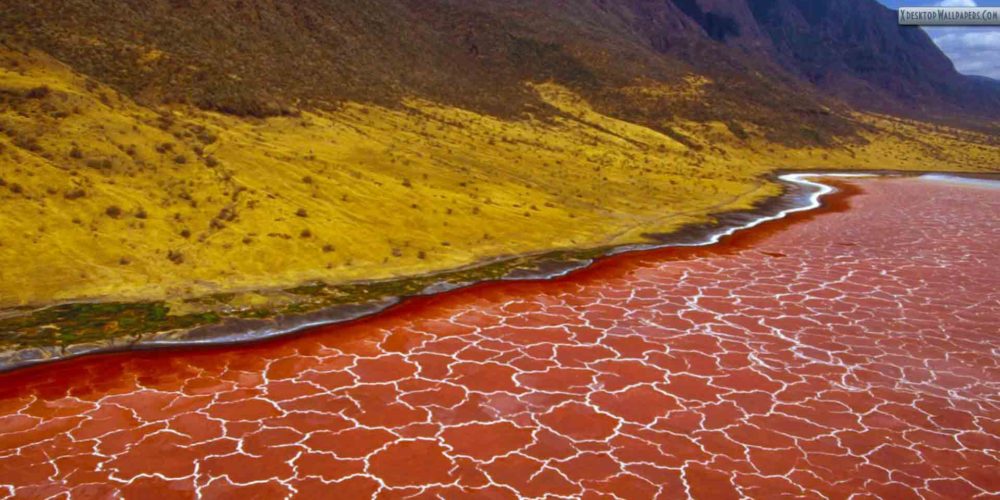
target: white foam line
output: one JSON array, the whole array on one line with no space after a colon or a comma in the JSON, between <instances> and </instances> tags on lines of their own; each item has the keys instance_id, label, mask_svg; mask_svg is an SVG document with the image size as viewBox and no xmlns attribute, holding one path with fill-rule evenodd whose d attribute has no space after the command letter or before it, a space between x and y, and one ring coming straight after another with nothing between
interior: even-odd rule
<instances>
[{"instance_id":1,"label":"white foam line","mask_svg":"<svg viewBox=\"0 0 1000 500\"><path fill-rule=\"evenodd\" d=\"M780 175L779 179L788 183L811 188L815 190L810 196L807 204L786 209L776 214L768 216L762 216L742 225L729 227L724 230L711 234L704 240L693 242L674 242L662 244L629 245L610 250L606 255L614 255L636 251L652 250L675 247L698 247L714 245L723 238L743 230L752 228L764 223L784 218L793 213L812 210L821 206L820 198L836 190L831 186L807 179L824 177L843 178L866 178L881 177L877 174L863 173L804 172L802 173L792 173Z\"/></svg>"},{"instance_id":2,"label":"white foam line","mask_svg":"<svg viewBox=\"0 0 1000 500\"><path fill-rule=\"evenodd\" d=\"M822 197L835 191L833 187L822 183L809 180L806 178L827 177L850 178L855 177L877 177L873 174L853 173L795 173L778 176L781 180L802 186L806 186L816 189L810 196L808 204L798 207L788 208L774 215L761 217L741 226L733 226L721 232L715 233L703 242L672 245L673 246L706 246L716 244L723 238L739 231L752 228L766 222L782 219L793 213L812 210L821 206L820 201Z\"/></svg>"},{"instance_id":3,"label":"white foam line","mask_svg":"<svg viewBox=\"0 0 1000 500\"><path fill-rule=\"evenodd\" d=\"M920 180L968 185L996 189L1000 189L1000 180L967 177L945 174L924 174L919 177Z\"/></svg>"},{"instance_id":4,"label":"white foam line","mask_svg":"<svg viewBox=\"0 0 1000 500\"><path fill-rule=\"evenodd\" d=\"M251 329L238 334L202 339L155 339L138 343L137 346L192 346L199 345L206 346L236 344L279 337L319 327L344 323L363 317L359 316L329 321L320 320L303 323L287 329L276 328L258 329ZM378 314L384 310L375 310L372 314Z\"/></svg>"}]
</instances>

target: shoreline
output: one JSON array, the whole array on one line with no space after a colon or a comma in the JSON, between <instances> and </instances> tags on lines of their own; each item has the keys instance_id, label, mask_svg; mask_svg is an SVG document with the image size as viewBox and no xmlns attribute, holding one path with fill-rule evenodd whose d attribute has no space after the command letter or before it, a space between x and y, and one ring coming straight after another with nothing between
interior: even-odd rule
<instances>
[{"instance_id":1,"label":"shoreline","mask_svg":"<svg viewBox=\"0 0 1000 500\"><path fill-rule=\"evenodd\" d=\"M644 234L652 243L635 244L574 251L557 251L534 255L517 256L426 276L356 284L352 286L395 288L403 289L396 295L385 294L364 302L339 304L297 314L280 314L261 319L229 317L216 322L171 330L150 332L128 337L111 337L99 342L80 343L64 347L57 345L27 347L0 354L0 372L9 372L80 357L118 352L229 346L277 339L315 328L348 323L377 316L417 298L426 298L491 282L550 280L593 267L602 260L619 255L658 250L710 247L766 223L788 219L791 215L814 211L824 206L824 198L838 191L836 179L898 177L930 178L937 181L956 179L960 182L1000 186L1000 182L991 176L968 180L962 174L916 173L892 171L796 171L773 173L771 179L782 184L783 194L765 200L753 209L711 215L717 222L690 226L669 234ZM486 271L479 278L464 276L478 270ZM809 180L831 178L830 183ZM499 265L495 273L490 268Z\"/></svg>"}]
</instances>

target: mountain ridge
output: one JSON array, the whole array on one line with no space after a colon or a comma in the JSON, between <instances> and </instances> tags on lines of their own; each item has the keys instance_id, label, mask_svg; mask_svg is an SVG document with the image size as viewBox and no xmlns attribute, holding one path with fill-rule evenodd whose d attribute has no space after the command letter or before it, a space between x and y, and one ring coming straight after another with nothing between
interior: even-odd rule
<instances>
[{"instance_id":1,"label":"mountain ridge","mask_svg":"<svg viewBox=\"0 0 1000 500\"><path fill-rule=\"evenodd\" d=\"M678 103L654 113L698 119L737 117L749 104L760 117L750 118L777 131L790 116L780 109L818 109L844 102L861 109L925 119L993 121L1000 111L1000 93L960 75L921 29L896 26L891 11L872 0L632 0L522 1L388 0L377 2L308 0L287 4L250 0L181 1L67 0L41 2L30 0L12 5L0 20L0 33L56 55L83 73L107 83L144 102L184 102L237 115L270 116L300 108L327 107L349 100L387 104L412 95L501 115L541 112L545 105L524 90L522 82L552 80L581 92L609 112L655 125L656 121L627 110L650 103L632 102L618 90L641 78L671 84L690 72L702 74L727 87L710 94L711 110L696 103ZM850 128L840 121L797 116L837 135Z\"/></svg>"}]
</instances>

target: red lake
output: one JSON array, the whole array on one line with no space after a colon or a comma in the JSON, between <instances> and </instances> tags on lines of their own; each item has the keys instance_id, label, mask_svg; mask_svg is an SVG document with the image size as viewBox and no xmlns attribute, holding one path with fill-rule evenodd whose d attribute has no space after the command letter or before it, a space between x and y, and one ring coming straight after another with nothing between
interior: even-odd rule
<instances>
[{"instance_id":1,"label":"red lake","mask_svg":"<svg viewBox=\"0 0 1000 500\"><path fill-rule=\"evenodd\" d=\"M718 498L793 496L842 498L865 493L890 498L959 498L1000 495L1000 188L923 178L833 180L840 189L821 208L757 226L709 247L652 250L609 257L585 270L552 280L488 283L435 296L416 298L371 318L250 345L121 353L86 357L0 375L0 495L37 498L57 496L149 498L234 497L475 497Z\"/></svg>"}]
</instances>

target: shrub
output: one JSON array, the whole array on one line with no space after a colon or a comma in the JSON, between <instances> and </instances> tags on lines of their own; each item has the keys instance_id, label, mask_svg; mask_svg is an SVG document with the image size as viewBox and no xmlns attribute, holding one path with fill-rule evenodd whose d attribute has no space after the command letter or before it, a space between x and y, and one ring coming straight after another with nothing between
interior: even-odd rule
<instances>
[{"instance_id":1,"label":"shrub","mask_svg":"<svg viewBox=\"0 0 1000 500\"><path fill-rule=\"evenodd\" d=\"M113 205L106 208L105 214L110 217L116 219L120 218L123 212L121 208L117 206Z\"/></svg>"},{"instance_id":2,"label":"shrub","mask_svg":"<svg viewBox=\"0 0 1000 500\"><path fill-rule=\"evenodd\" d=\"M25 96L31 99L41 99L46 97L50 94L51 90L48 86L43 85L38 87L33 88L28 91Z\"/></svg>"},{"instance_id":3,"label":"shrub","mask_svg":"<svg viewBox=\"0 0 1000 500\"><path fill-rule=\"evenodd\" d=\"M106 158L100 159L93 158L86 160L85 165L89 168L99 169L104 170L110 169L112 166L111 160Z\"/></svg>"},{"instance_id":4,"label":"shrub","mask_svg":"<svg viewBox=\"0 0 1000 500\"><path fill-rule=\"evenodd\" d=\"M14 137L13 141L14 145L23 149L33 152L42 152L42 147L38 143L36 138L32 137L20 136L21 135Z\"/></svg>"},{"instance_id":5,"label":"shrub","mask_svg":"<svg viewBox=\"0 0 1000 500\"><path fill-rule=\"evenodd\" d=\"M199 131L197 134L197 138L203 143L207 145L214 143L217 139L217 137L210 133L206 131Z\"/></svg>"}]
</instances>

